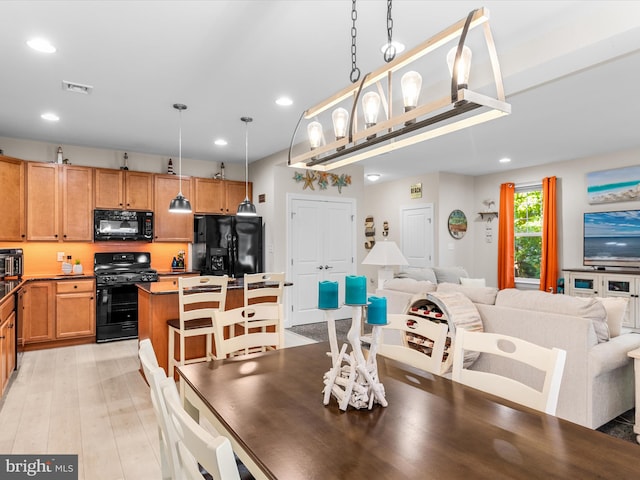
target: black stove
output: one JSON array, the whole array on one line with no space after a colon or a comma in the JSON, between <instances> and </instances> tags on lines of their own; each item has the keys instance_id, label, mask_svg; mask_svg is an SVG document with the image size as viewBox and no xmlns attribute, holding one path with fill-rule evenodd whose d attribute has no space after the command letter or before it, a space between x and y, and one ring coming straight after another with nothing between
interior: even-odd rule
<instances>
[{"instance_id":1,"label":"black stove","mask_svg":"<svg viewBox=\"0 0 640 480\"><path fill-rule=\"evenodd\" d=\"M120 285L133 284L141 282L155 282L158 278L157 271L151 268L151 260L150 253L146 252L128 252L124 253L96 253L94 257L94 273L96 277L96 284L100 286L111 285Z\"/></svg>"},{"instance_id":2,"label":"black stove","mask_svg":"<svg viewBox=\"0 0 640 480\"><path fill-rule=\"evenodd\" d=\"M157 271L151 268L151 257L149 252L122 252L118 253L96 253L94 257L94 272L96 279L96 341L101 342L137 338L138 334L138 308L136 283L145 282L155 282L158 278Z\"/></svg>"}]
</instances>

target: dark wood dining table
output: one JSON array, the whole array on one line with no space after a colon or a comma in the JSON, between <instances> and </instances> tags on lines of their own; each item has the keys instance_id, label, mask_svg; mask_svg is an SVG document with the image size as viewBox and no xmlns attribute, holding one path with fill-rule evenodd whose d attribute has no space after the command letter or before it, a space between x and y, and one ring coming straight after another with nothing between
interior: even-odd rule
<instances>
[{"instance_id":1,"label":"dark wood dining table","mask_svg":"<svg viewBox=\"0 0 640 480\"><path fill-rule=\"evenodd\" d=\"M185 390L185 398L223 434L229 438L237 455L257 479L439 479L618 479L640 479L640 446L519 405L388 359L378 356L378 372L385 389L388 406L374 405L373 410L340 410L334 397L327 407L323 405L323 375L331 366L328 343L320 343L230 359L186 365L178 368Z\"/></svg>"}]
</instances>

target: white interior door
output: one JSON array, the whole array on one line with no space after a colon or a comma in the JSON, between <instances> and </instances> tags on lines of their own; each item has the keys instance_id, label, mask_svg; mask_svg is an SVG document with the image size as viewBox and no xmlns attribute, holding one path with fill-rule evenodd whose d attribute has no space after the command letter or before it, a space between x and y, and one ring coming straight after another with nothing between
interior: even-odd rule
<instances>
[{"instance_id":1,"label":"white interior door","mask_svg":"<svg viewBox=\"0 0 640 480\"><path fill-rule=\"evenodd\" d=\"M415 267L427 267L432 266L433 256L433 206L430 204L424 204L419 206L401 207L401 229L402 235L401 239L402 251L410 266Z\"/></svg>"},{"instance_id":2,"label":"white interior door","mask_svg":"<svg viewBox=\"0 0 640 480\"><path fill-rule=\"evenodd\" d=\"M352 200L325 200L302 198L291 198L289 202L289 226L291 251L290 272L288 276L294 284L290 287L291 313L288 317L292 326L324 321L324 313L317 309L318 297L318 282L326 280L339 282L339 304L343 305L345 276L355 274L354 215L355 206ZM344 308L334 313L336 318L348 318L350 309Z\"/></svg>"}]
</instances>

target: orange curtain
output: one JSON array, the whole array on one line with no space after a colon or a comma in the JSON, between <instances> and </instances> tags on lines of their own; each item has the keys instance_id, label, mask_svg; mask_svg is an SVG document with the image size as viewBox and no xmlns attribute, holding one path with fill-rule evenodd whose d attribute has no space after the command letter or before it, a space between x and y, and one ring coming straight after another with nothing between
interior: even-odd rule
<instances>
[{"instance_id":1,"label":"orange curtain","mask_svg":"<svg viewBox=\"0 0 640 480\"><path fill-rule=\"evenodd\" d=\"M498 289L515 288L514 273L514 199L515 185L512 183L503 183L500 188L499 226L498 239Z\"/></svg>"},{"instance_id":2,"label":"orange curtain","mask_svg":"<svg viewBox=\"0 0 640 480\"><path fill-rule=\"evenodd\" d=\"M556 200L556 176L543 178L542 188L543 198L542 202L543 214L542 242L540 280L540 290L555 293L557 286L558 260L557 247L557 223Z\"/></svg>"}]
</instances>

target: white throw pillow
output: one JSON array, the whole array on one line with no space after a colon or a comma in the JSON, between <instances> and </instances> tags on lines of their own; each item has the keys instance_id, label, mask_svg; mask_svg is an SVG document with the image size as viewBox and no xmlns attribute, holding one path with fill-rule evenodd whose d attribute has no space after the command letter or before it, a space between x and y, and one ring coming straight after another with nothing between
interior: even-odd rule
<instances>
[{"instance_id":1,"label":"white throw pillow","mask_svg":"<svg viewBox=\"0 0 640 480\"><path fill-rule=\"evenodd\" d=\"M465 269L459 266L455 266L451 267L432 267L433 270L437 279L437 283L460 283L460 278L469 276Z\"/></svg>"},{"instance_id":2,"label":"white throw pillow","mask_svg":"<svg viewBox=\"0 0 640 480\"><path fill-rule=\"evenodd\" d=\"M407 293L420 294L435 291L437 286L431 282L423 280L416 280L412 278L394 278L384 281L383 289L406 292Z\"/></svg>"},{"instance_id":3,"label":"white throw pillow","mask_svg":"<svg viewBox=\"0 0 640 480\"><path fill-rule=\"evenodd\" d=\"M471 287L486 287L486 282L485 278L472 278L460 277L460 281L461 285Z\"/></svg>"},{"instance_id":4,"label":"white throw pillow","mask_svg":"<svg viewBox=\"0 0 640 480\"><path fill-rule=\"evenodd\" d=\"M620 335L623 322L627 311L629 298L621 297L596 297L603 305L606 311L607 317L606 319L609 330L610 337L612 338Z\"/></svg>"},{"instance_id":5,"label":"white throw pillow","mask_svg":"<svg viewBox=\"0 0 640 480\"><path fill-rule=\"evenodd\" d=\"M474 303L491 305L495 304L495 299L499 289L492 287L471 287L459 284L445 282L437 285L437 292L458 292L462 293L470 299Z\"/></svg>"}]
</instances>

